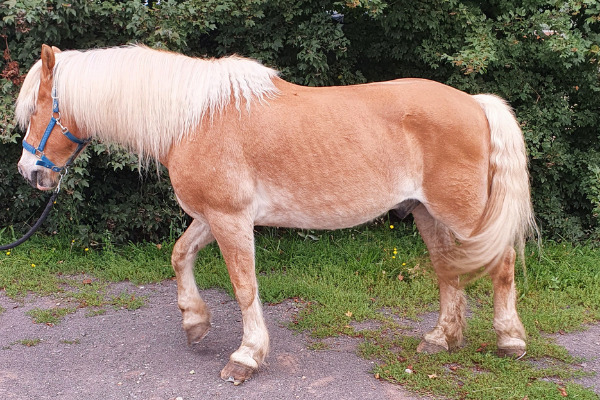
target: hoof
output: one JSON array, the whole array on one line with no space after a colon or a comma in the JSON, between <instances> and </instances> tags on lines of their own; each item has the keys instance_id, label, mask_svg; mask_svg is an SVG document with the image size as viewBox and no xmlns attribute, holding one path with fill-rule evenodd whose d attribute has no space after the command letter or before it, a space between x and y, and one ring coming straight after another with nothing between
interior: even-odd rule
<instances>
[{"instance_id":1,"label":"hoof","mask_svg":"<svg viewBox=\"0 0 600 400\"><path fill-rule=\"evenodd\" d=\"M445 347L440 345L428 342L424 340L422 340L418 346L417 348L417 352L420 353L433 354L448 351Z\"/></svg>"},{"instance_id":2,"label":"hoof","mask_svg":"<svg viewBox=\"0 0 600 400\"><path fill-rule=\"evenodd\" d=\"M521 348L498 348L497 354L499 357L514 358L517 360L519 360L524 357L526 353L525 349Z\"/></svg>"},{"instance_id":3,"label":"hoof","mask_svg":"<svg viewBox=\"0 0 600 400\"><path fill-rule=\"evenodd\" d=\"M190 345L198 343L207 335L209 331L211 326L210 321L205 323L197 324L189 327L185 329L187 337L188 343Z\"/></svg>"},{"instance_id":4,"label":"hoof","mask_svg":"<svg viewBox=\"0 0 600 400\"><path fill-rule=\"evenodd\" d=\"M228 382L232 382L235 386L239 385L245 381L250 379L255 370L253 368L231 361L226 365L221 372L221 379L222 379Z\"/></svg>"}]
</instances>

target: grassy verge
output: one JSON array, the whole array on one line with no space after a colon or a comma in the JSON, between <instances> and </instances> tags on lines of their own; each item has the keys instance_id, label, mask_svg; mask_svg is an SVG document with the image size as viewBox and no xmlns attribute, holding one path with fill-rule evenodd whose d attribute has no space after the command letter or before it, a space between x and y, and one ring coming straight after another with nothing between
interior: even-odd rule
<instances>
[{"instance_id":1,"label":"grassy verge","mask_svg":"<svg viewBox=\"0 0 600 400\"><path fill-rule=\"evenodd\" d=\"M481 279L467 288L471 313L467 330L467 347L451 354L423 355L415 353L419 339L407 335L398 321L402 319L413 319L438 308L438 292L429 265L427 250L412 226L399 224L392 229L389 224L380 221L372 226L333 232L314 232L268 229L261 229L256 236L257 270L262 300L273 304L292 297L305 305L291 323L292 328L310 331L316 341L311 345L314 350L326 348L319 338L335 335L347 335L364 338L359 350L363 356L377 360L376 377L399 383L415 391L455 398L487 399L562 398L564 393L576 398L598 399L593 392L571 382L580 372L572 365L576 362L545 334L581 329L583 324L600 320L600 251L592 246L545 242L541 255L535 247L528 248L526 274L518 269L519 311L528 334L528 356L524 362L495 357L495 338L492 326L492 297L489 279ZM160 281L174 276L169 262L172 243L131 245L115 248L109 245L102 251L85 248L67 238L38 238L7 254L0 254L0 287L11 297L20 297L32 292L43 295L68 296L82 307L94 308L90 315L100 314L104 305L132 308L140 306L139 299L125 293L108 300L103 289L108 282L129 280L139 284ZM200 253L196 270L197 283L202 288L219 287L231 292L228 276L217 246L212 244ZM79 274L94 278L80 287L66 279ZM356 329L360 321L376 321L367 329Z\"/></svg>"}]
</instances>

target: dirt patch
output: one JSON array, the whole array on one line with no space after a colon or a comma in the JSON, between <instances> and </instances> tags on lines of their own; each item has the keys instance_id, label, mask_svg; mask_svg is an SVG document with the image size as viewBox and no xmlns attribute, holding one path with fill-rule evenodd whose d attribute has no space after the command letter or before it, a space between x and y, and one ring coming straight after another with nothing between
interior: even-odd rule
<instances>
[{"instance_id":1,"label":"dirt patch","mask_svg":"<svg viewBox=\"0 0 600 400\"><path fill-rule=\"evenodd\" d=\"M578 366L584 371L595 372L597 375L582 378L575 381L586 387L592 388L596 393L600 395L600 324L585 326L585 331L571 333L562 335L555 335L557 343L567 349L571 355L583 359Z\"/></svg>"}]
</instances>

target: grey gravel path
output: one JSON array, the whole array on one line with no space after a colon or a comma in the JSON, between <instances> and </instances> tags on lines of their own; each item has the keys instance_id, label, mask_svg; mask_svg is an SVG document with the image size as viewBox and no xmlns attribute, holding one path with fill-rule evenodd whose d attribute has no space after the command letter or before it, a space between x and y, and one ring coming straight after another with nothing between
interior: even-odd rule
<instances>
[{"instance_id":1,"label":"grey gravel path","mask_svg":"<svg viewBox=\"0 0 600 400\"><path fill-rule=\"evenodd\" d=\"M373 364L356 356L356 342L350 339L333 339L330 350L308 350L309 339L304 335L294 333L285 327L297 307L292 301L273 306L265 306L265 316L271 337L271 352L266 366L251 380L237 387L220 379L219 372L241 341L241 321L238 305L225 292L209 289L201 293L213 313L213 326L209 334L195 347L188 347L181 325L181 315L176 303L176 285L169 281L141 288L128 284L117 284L128 289L148 297L147 306L134 311L108 309L107 314L87 318L85 309L78 310L53 327L33 323L24 312L35 307L51 308L57 301L47 298L27 298L24 304L12 301L0 291L0 305L7 310L0 315L0 399L54 399L77 400L138 399L261 399L375 399L419 399L396 386L376 380L370 372ZM41 338L39 345L29 347L14 343L19 340Z\"/></svg>"}]
</instances>

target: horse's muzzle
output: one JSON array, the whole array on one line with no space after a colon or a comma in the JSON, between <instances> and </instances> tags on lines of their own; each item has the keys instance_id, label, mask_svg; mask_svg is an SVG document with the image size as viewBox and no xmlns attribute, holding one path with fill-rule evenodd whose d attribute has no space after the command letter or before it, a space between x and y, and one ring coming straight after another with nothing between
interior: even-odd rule
<instances>
[{"instance_id":1,"label":"horse's muzzle","mask_svg":"<svg viewBox=\"0 0 600 400\"><path fill-rule=\"evenodd\" d=\"M45 191L51 190L56 187L56 182L45 174L44 171L33 170L29 172L20 165L18 165L18 169L20 174L24 177L31 186L37 189Z\"/></svg>"},{"instance_id":2,"label":"horse's muzzle","mask_svg":"<svg viewBox=\"0 0 600 400\"><path fill-rule=\"evenodd\" d=\"M37 171L33 170L30 174L25 168L24 169L20 163L18 165L18 170L21 175L25 178L30 185L37 188Z\"/></svg>"}]
</instances>

